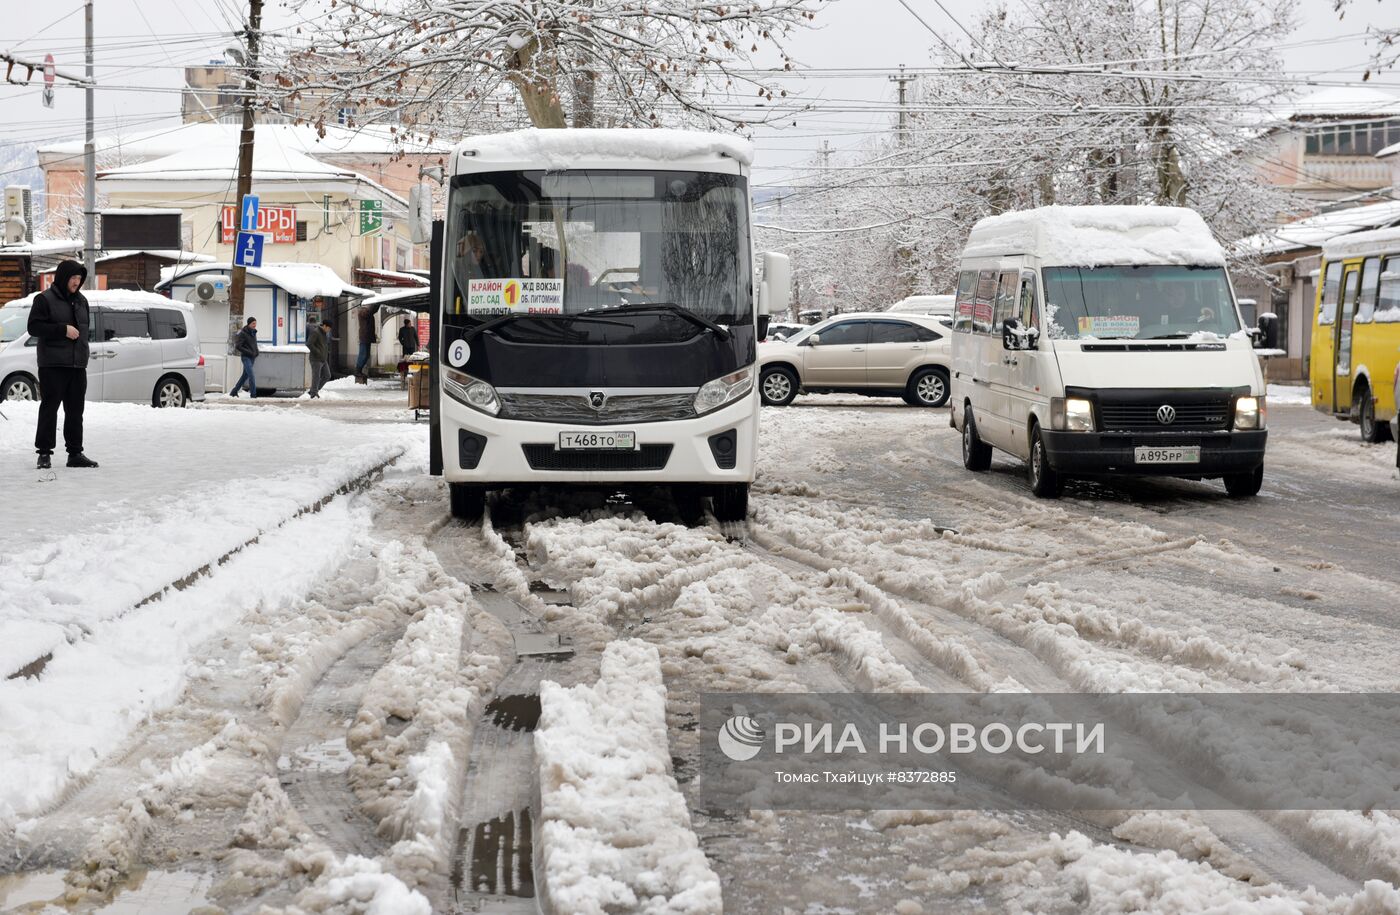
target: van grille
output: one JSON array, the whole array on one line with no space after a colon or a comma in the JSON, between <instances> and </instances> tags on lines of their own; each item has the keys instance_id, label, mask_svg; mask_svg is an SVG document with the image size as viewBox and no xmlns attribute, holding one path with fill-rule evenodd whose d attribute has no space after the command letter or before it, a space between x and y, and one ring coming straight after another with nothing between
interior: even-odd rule
<instances>
[{"instance_id":1,"label":"van grille","mask_svg":"<svg viewBox=\"0 0 1400 915\"><path fill-rule=\"evenodd\" d=\"M561 451L549 444L524 444L522 448L530 467L535 470L572 471L644 471L663 470L666 466L673 448L671 444L655 445L643 445L636 451Z\"/></svg>"},{"instance_id":2,"label":"van grille","mask_svg":"<svg viewBox=\"0 0 1400 915\"><path fill-rule=\"evenodd\" d=\"M1101 418L1101 428L1106 431L1147 431L1166 432L1180 430L1205 431L1225 430L1229 427L1232 410L1229 397L1189 402L1167 398L1150 402L1128 403L1101 402L1099 406ZM1165 424L1159 418L1159 408L1169 405L1174 411L1174 420Z\"/></svg>"}]
</instances>

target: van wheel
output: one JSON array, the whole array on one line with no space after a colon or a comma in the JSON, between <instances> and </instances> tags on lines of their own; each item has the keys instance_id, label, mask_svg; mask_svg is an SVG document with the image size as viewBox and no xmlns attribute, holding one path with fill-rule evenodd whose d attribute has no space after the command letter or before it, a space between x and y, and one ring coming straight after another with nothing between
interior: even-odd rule
<instances>
[{"instance_id":1,"label":"van wheel","mask_svg":"<svg viewBox=\"0 0 1400 915\"><path fill-rule=\"evenodd\" d=\"M156 408L178 408L186 406L189 401L189 393L183 380L174 376L167 376L158 382L153 393L152 406Z\"/></svg>"},{"instance_id":2,"label":"van wheel","mask_svg":"<svg viewBox=\"0 0 1400 915\"><path fill-rule=\"evenodd\" d=\"M963 462L966 469L977 472L987 471L991 466L992 447L981 441L977 433L972 411L970 407L965 410L964 425L962 435L962 444Z\"/></svg>"},{"instance_id":3,"label":"van wheel","mask_svg":"<svg viewBox=\"0 0 1400 915\"><path fill-rule=\"evenodd\" d=\"M1254 497L1261 491L1264 472L1264 468L1262 463L1255 470L1243 473L1225 475L1223 480L1226 491L1231 498L1240 499Z\"/></svg>"},{"instance_id":4,"label":"van wheel","mask_svg":"<svg viewBox=\"0 0 1400 915\"><path fill-rule=\"evenodd\" d=\"M925 367L914 373L907 386L904 395L904 400L912 406L937 408L946 404L949 394L948 376L946 370L933 367Z\"/></svg>"},{"instance_id":5,"label":"van wheel","mask_svg":"<svg viewBox=\"0 0 1400 915\"><path fill-rule=\"evenodd\" d=\"M37 382L29 376L17 373L5 379L3 386L0 386L0 401L34 401L39 399L39 394Z\"/></svg>"},{"instance_id":6,"label":"van wheel","mask_svg":"<svg viewBox=\"0 0 1400 915\"><path fill-rule=\"evenodd\" d=\"M1363 442L1374 444L1380 444L1390 440L1389 423L1377 423L1375 415L1375 403L1368 386L1362 385L1357 392L1360 404L1360 413L1359 417L1360 433Z\"/></svg>"},{"instance_id":7,"label":"van wheel","mask_svg":"<svg viewBox=\"0 0 1400 915\"><path fill-rule=\"evenodd\" d=\"M747 519L750 486L747 482L735 484L721 484L714 490L714 515L719 522L739 522Z\"/></svg>"},{"instance_id":8,"label":"van wheel","mask_svg":"<svg viewBox=\"0 0 1400 915\"><path fill-rule=\"evenodd\" d=\"M764 405L779 406L789 405L797 394L799 383L797 377L791 370L779 365L763 369L760 385L761 400Z\"/></svg>"},{"instance_id":9,"label":"van wheel","mask_svg":"<svg viewBox=\"0 0 1400 915\"><path fill-rule=\"evenodd\" d=\"M1039 498L1059 498L1062 490L1062 478L1050 465L1039 426L1032 425L1030 456L1028 464L1028 480L1032 493Z\"/></svg>"},{"instance_id":10,"label":"van wheel","mask_svg":"<svg viewBox=\"0 0 1400 915\"><path fill-rule=\"evenodd\" d=\"M485 510L486 489L482 485L463 483L450 483L449 488L450 511L453 517L471 523L479 522Z\"/></svg>"}]
</instances>

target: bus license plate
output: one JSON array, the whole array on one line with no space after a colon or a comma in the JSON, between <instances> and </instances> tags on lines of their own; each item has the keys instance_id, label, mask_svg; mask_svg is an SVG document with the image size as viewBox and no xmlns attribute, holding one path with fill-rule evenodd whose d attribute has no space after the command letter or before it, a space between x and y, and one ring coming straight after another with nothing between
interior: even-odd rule
<instances>
[{"instance_id":1,"label":"bus license plate","mask_svg":"<svg viewBox=\"0 0 1400 915\"><path fill-rule=\"evenodd\" d=\"M597 450L601 451L636 450L635 433L631 431L589 432L559 432L558 450Z\"/></svg>"},{"instance_id":2,"label":"bus license plate","mask_svg":"<svg viewBox=\"0 0 1400 915\"><path fill-rule=\"evenodd\" d=\"M1200 446L1171 446L1169 447L1138 447L1134 448L1136 464L1176 464L1180 463L1193 464L1200 464Z\"/></svg>"}]
</instances>

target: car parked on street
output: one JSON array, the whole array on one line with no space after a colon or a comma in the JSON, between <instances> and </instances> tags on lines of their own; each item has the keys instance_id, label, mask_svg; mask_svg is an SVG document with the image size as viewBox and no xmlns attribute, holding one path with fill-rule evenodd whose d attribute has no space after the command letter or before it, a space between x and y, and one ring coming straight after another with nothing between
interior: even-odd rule
<instances>
[{"instance_id":1,"label":"car parked on street","mask_svg":"<svg viewBox=\"0 0 1400 915\"><path fill-rule=\"evenodd\" d=\"M193 307L153 293L120 290L102 291L84 291L91 307L88 331L90 347L87 395L88 401L149 403L154 407L180 407L205 398L205 362L199 350ZM34 295L0 306L0 401L38 400L37 340L28 334L27 323Z\"/></svg>"},{"instance_id":2,"label":"car parked on street","mask_svg":"<svg viewBox=\"0 0 1400 915\"><path fill-rule=\"evenodd\" d=\"M841 314L799 332L785 340L763 343L759 349L761 401L766 405L781 406L790 403L800 393L854 393L871 396L899 396L915 407L941 407L948 401L950 356L949 329L933 316L874 312Z\"/></svg>"}]
</instances>

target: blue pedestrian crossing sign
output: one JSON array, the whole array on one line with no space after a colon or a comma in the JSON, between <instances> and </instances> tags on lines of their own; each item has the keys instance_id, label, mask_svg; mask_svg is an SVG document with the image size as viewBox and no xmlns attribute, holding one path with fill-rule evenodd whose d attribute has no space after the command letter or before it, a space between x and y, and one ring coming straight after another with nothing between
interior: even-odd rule
<instances>
[{"instance_id":1,"label":"blue pedestrian crossing sign","mask_svg":"<svg viewBox=\"0 0 1400 915\"><path fill-rule=\"evenodd\" d=\"M261 234L240 231L237 236L234 254L234 262L236 266L256 268L261 267L265 236Z\"/></svg>"},{"instance_id":2,"label":"blue pedestrian crossing sign","mask_svg":"<svg viewBox=\"0 0 1400 915\"><path fill-rule=\"evenodd\" d=\"M254 232L258 230L259 197L254 195L246 195L242 198L241 209L241 230L245 232Z\"/></svg>"}]
</instances>

